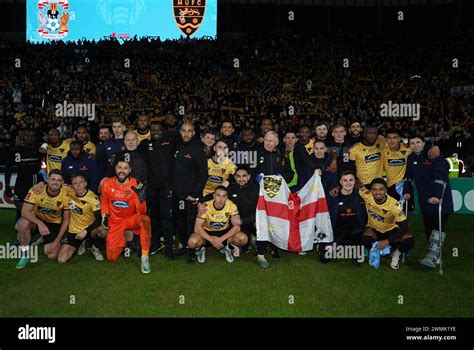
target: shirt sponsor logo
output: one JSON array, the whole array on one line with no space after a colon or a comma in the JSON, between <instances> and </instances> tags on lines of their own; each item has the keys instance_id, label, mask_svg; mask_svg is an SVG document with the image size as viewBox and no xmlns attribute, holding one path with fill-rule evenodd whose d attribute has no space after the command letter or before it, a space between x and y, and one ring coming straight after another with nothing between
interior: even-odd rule
<instances>
[{"instance_id":1,"label":"shirt sponsor logo","mask_svg":"<svg viewBox=\"0 0 474 350\"><path fill-rule=\"evenodd\" d=\"M384 222L384 218L381 216L369 210L369 213L370 217L377 221L382 222Z\"/></svg>"},{"instance_id":2,"label":"shirt sponsor logo","mask_svg":"<svg viewBox=\"0 0 474 350\"><path fill-rule=\"evenodd\" d=\"M381 159L379 151L378 153L372 154L365 156L365 162L368 163L374 162L379 160Z\"/></svg>"},{"instance_id":3,"label":"shirt sponsor logo","mask_svg":"<svg viewBox=\"0 0 474 350\"><path fill-rule=\"evenodd\" d=\"M52 155L48 155L48 159L53 162L58 162L58 163L62 162L62 157L60 156Z\"/></svg>"},{"instance_id":4,"label":"shirt sponsor logo","mask_svg":"<svg viewBox=\"0 0 474 350\"><path fill-rule=\"evenodd\" d=\"M406 164L405 159L401 158L403 159L389 159L388 161L388 165L391 166L402 166Z\"/></svg>"},{"instance_id":5,"label":"shirt sponsor logo","mask_svg":"<svg viewBox=\"0 0 474 350\"><path fill-rule=\"evenodd\" d=\"M117 208L128 208L130 207L129 203L125 201L121 201L113 200L112 203L113 206Z\"/></svg>"},{"instance_id":6,"label":"shirt sponsor logo","mask_svg":"<svg viewBox=\"0 0 474 350\"><path fill-rule=\"evenodd\" d=\"M43 214L50 215L52 215L56 213L56 211L51 209L40 206L37 209L37 211Z\"/></svg>"},{"instance_id":7,"label":"shirt sponsor logo","mask_svg":"<svg viewBox=\"0 0 474 350\"><path fill-rule=\"evenodd\" d=\"M216 229L222 229L225 225L225 223L223 222L210 222L209 225L209 227Z\"/></svg>"},{"instance_id":8,"label":"shirt sponsor logo","mask_svg":"<svg viewBox=\"0 0 474 350\"><path fill-rule=\"evenodd\" d=\"M223 178L219 176L209 176L208 181L214 183L221 183L223 182Z\"/></svg>"}]
</instances>

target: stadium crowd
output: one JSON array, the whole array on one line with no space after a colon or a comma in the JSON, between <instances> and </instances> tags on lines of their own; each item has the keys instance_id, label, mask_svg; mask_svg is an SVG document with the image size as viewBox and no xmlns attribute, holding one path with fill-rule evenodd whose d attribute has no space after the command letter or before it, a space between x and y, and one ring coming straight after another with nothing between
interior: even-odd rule
<instances>
[{"instance_id":1,"label":"stadium crowd","mask_svg":"<svg viewBox=\"0 0 474 350\"><path fill-rule=\"evenodd\" d=\"M230 263L243 251L250 251L255 233L255 212L258 196L258 183L264 176L281 175L293 193L301 189L317 171L325 190L336 244L364 245L367 249L393 247L391 267L398 270L400 256L409 252L415 243L402 206L413 207L413 183L419 191L419 203L430 248L422 262L425 266L436 267L442 235L431 234L437 223L438 204L443 197L443 228L453 208L448 176L471 176L474 159L472 131L472 91L455 88L468 86L473 78L472 58L468 55L472 42L459 39L426 43L352 39L304 38L270 39L161 41L144 38L119 43L115 40L14 46L2 42L1 74L0 89L0 153L5 166L6 190L17 206L19 246L26 253L36 227L41 234L47 256L62 263L89 247L99 260L104 237L108 260L114 261L139 249L144 273L150 272L148 256L163 248L168 261L185 254L189 262L205 260L206 245L219 249ZM380 116L381 104L390 102L396 104L413 103L421 105L420 120L407 116L397 118ZM94 105L93 116L58 116L58 104ZM265 255L269 249L274 258L279 258L278 247L257 239L255 246L258 265L268 267ZM326 246L316 244L320 260L327 263ZM30 262L25 255L16 267L21 269ZM17 173L16 185L9 182L14 169ZM460 65L453 67L453 57L459 57ZM176 252L174 236L180 244Z\"/></svg>"}]
</instances>

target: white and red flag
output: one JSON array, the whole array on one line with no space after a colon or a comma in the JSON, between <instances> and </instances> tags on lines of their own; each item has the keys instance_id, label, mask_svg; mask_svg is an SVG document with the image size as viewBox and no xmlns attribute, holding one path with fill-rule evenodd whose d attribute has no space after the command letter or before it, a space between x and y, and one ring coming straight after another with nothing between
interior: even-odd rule
<instances>
[{"instance_id":1,"label":"white and red flag","mask_svg":"<svg viewBox=\"0 0 474 350\"><path fill-rule=\"evenodd\" d=\"M281 249L295 252L313 250L313 243L324 243L333 241L333 234L326 200L320 176L316 173L298 193L291 193L284 179L280 176L264 176L260 183L260 189L256 215L257 240L271 242Z\"/></svg>"}]
</instances>

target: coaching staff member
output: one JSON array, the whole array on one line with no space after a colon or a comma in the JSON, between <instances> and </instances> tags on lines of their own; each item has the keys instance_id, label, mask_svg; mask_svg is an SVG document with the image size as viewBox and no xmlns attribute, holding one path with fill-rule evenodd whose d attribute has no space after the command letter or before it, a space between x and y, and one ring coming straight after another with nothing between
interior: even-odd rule
<instances>
[{"instance_id":1,"label":"coaching staff member","mask_svg":"<svg viewBox=\"0 0 474 350\"><path fill-rule=\"evenodd\" d=\"M199 139L194 138L195 132L195 127L193 123L189 122L184 122L180 128L180 138L177 143L173 158L172 178L173 204L173 218L176 222L180 241L182 247L178 255L186 254L188 238L194 229L194 224L197 213L197 204L203 192L204 187L208 177L207 159ZM189 257L195 260L195 255L193 254Z\"/></svg>"}]
</instances>

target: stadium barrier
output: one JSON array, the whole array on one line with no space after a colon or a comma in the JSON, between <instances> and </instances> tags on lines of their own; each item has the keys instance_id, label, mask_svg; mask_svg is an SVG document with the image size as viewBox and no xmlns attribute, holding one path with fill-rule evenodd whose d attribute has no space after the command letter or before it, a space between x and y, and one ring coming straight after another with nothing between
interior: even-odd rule
<instances>
[{"instance_id":1,"label":"stadium barrier","mask_svg":"<svg viewBox=\"0 0 474 350\"><path fill-rule=\"evenodd\" d=\"M450 181L452 190L455 214L474 214L474 178L451 178ZM5 187L5 182L4 173L0 171L0 208L14 208L13 201L5 195L4 191ZM16 179L16 174L13 172L11 181L13 184ZM414 214L419 215L419 210L416 205ZM416 189L415 191L415 197L417 197Z\"/></svg>"}]
</instances>

